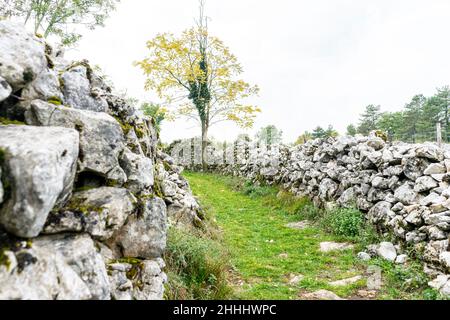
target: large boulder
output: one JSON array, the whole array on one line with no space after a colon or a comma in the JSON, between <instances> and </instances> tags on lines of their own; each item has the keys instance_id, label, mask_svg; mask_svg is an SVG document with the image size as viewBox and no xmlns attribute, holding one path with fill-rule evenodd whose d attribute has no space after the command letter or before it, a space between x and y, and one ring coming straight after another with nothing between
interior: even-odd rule
<instances>
[{"instance_id":1,"label":"large boulder","mask_svg":"<svg viewBox=\"0 0 450 320\"><path fill-rule=\"evenodd\" d=\"M27 126L0 126L0 146L2 174L2 180L7 182L5 200L0 206L0 223L10 232L21 237L36 237L41 231L49 213L54 206L66 201L71 192L75 176L79 145L79 136L76 130L64 128L47 128Z\"/></svg>"},{"instance_id":2,"label":"large boulder","mask_svg":"<svg viewBox=\"0 0 450 320\"><path fill-rule=\"evenodd\" d=\"M114 233L122 227L128 217L135 209L135 200L131 193L126 189L106 187L79 192L73 196L65 208L58 211L51 212L47 220L44 233L51 234L66 232L86 232L96 239L101 240L106 240L112 237Z\"/></svg>"},{"instance_id":3,"label":"large boulder","mask_svg":"<svg viewBox=\"0 0 450 320\"><path fill-rule=\"evenodd\" d=\"M63 127L75 129L80 132L80 152L79 167L80 171L93 172L101 175L108 179L122 183L126 181L126 176L119 164L119 156L124 148L124 139L122 130L120 124L112 117L105 113L80 110L55 105L38 100L33 100L25 115L27 124L33 125Z\"/></svg>"},{"instance_id":4,"label":"large boulder","mask_svg":"<svg viewBox=\"0 0 450 320\"><path fill-rule=\"evenodd\" d=\"M165 250L166 242L167 223L166 204L162 199L155 197L151 197L146 199L141 199L141 212L130 216L124 226L119 232L118 236L112 242L120 247L124 256L129 257L133 257L147 259L159 258Z\"/></svg>"},{"instance_id":5,"label":"large boulder","mask_svg":"<svg viewBox=\"0 0 450 320\"><path fill-rule=\"evenodd\" d=\"M0 75L12 88L14 92L22 88L28 83L34 80L47 66L47 61L45 56L44 45L41 40L27 32L23 25L13 23L6 21L0 21Z\"/></svg>"}]
</instances>

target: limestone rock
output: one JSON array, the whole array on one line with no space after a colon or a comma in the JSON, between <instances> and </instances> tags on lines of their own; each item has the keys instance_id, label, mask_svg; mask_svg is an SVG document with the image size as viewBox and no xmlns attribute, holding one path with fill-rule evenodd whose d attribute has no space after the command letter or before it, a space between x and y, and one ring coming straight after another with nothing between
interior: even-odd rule
<instances>
[{"instance_id":1,"label":"limestone rock","mask_svg":"<svg viewBox=\"0 0 450 320\"><path fill-rule=\"evenodd\" d=\"M0 76L16 91L22 88L28 83L34 80L47 66L47 61L45 56L43 43L36 37L27 32L23 25L9 22L10 21L0 21Z\"/></svg>"},{"instance_id":2,"label":"limestone rock","mask_svg":"<svg viewBox=\"0 0 450 320\"><path fill-rule=\"evenodd\" d=\"M332 286L345 286L356 283L362 279L362 276L356 276L349 278L335 281L328 283Z\"/></svg>"},{"instance_id":3,"label":"limestone rock","mask_svg":"<svg viewBox=\"0 0 450 320\"><path fill-rule=\"evenodd\" d=\"M367 261L371 260L371 258L370 254L369 254L365 252L359 252L357 255L357 257L358 259L363 261Z\"/></svg>"},{"instance_id":4,"label":"limestone rock","mask_svg":"<svg viewBox=\"0 0 450 320\"><path fill-rule=\"evenodd\" d=\"M4 78L0 76L0 102L1 102L9 97L12 92L12 88L11 87L6 81Z\"/></svg>"},{"instance_id":5,"label":"limestone rock","mask_svg":"<svg viewBox=\"0 0 450 320\"><path fill-rule=\"evenodd\" d=\"M108 275L110 286L111 295L112 299L117 300L132 300L133 298L132 292L133 288L133 282L127 278L127 275L133 267L132 265L125 263L116 263L108 265Z\"/></svg>"},{"instance_id":6,"label":"limestone rock","mask_svg":"<svg viewBox=\"0 0 450 320\"><path fill-rule=\"evenodd\" d=\"M26 113L26 120L28 124L43 126L55 126L75 129L80 132L80 150L79 169L82 171L94 172L105 176L105 178L116 181L120 184L126 181L126 175L120 167L118 158L124 147L124 139L122 129L115 119L105 113L80 110L60 106L56 106L39 100L35 100L30 104L30 108Z\"/></svg>"},{"instance_id":7,"label":"limestone rock","mask_svg":"<svg viewBox=\"0 0 450 320\"><path fill-rule=\"evenodd\" d=\"M437 181L435 180L431 177L427 176L422 176L424 177L419 177L416 181L414 188L414 191L419 192L419 193L422 192L430 190L437 187L438 185Z\"/></svg>"},{"instance_id":8,"label":"limestone rock","mask_svg":"<svg viewBox=\"0 0 450 320\"><path fill-rule=\"evenodd\" d=\"M127 185L132 191L137 192L140 190L143 190L153 186L154 180L153 170L154 168L152 160L142 155L136 154L131 152L127 147L120 157L120 163L127 176Z\"/></svg>"},{"instance_id":9,"label":"limestone rock","mask_svg":"<svg viewBox=\"0 0 450 320\"><path fill-rule=\"evenodd\" d=\"M67 105L73 108L98 112L107 112L108 108L108 102L102 97L95 96L91 89L91 84L88 75L90 74L85 65L80 64L71 68L62 74L61 77L63 84L63 92L65 101Z\"/></svg>"},{"instance_id":10,"label":"limestone rock","mask_svg":"<svg viewBox=\"0 0 450 320\"><path fill-rule=\"evenodd\" d=\"M164 267L164 263L162 259L157 259L155 260L145 260L141 261L137 260L131 260L130 263L115 263L108 265L111 294L113 299L118 300L160 300L163 298L164 286L168 278L162 270Z\"/></svg>"},{"instance_id":11,"label":"limestone rock","mask_svg":"<svg viewBox=\"0 0 450 320\"><path fill-rule=\"evenodd\" d=\"M439 259L443 266L450 272L450 251L445 251L447 252L443 252L439 255Z\"/></svg>"},{"instance_id":12,"label":"limestone rock","mask_svg":"<svg viewBox=\"0 0 450 320\"><path fill-rule=\"evenodd\" d=\"M417 148L415 151L416 156L419 157L426 158L435 161L442 161L443 159L443 151L437 145L429 143L425 143Z\"/></svg>"},{"instance_id":13,"label":"limestone rock","mask_svg":"<svg viewBox=\"0 0 450 320\"><path fill-rule=\"evenodd\" d=\"M128 220L115 239L115 243L122 248L123 254L127 257L132 257L148 259L156 258L161 256L165 248L166 242L167 219L166 212L166 206L163 200L155 197L143 200L141 213L130 216Z\"/></svg>"},{"instance_id":14,"label":"limestone rock","mask_svg":"<svg viewBox=\"0 0 450 320\"><path fill-rule=\"evenodd\" d=\"M74 130L63 128L45 128L26 126L0 126L0 149L3 154L2 174L9 183L9 194L0 208L0 222L9 232L22 237L35 237L41 232L49 212L57 204L65 201L71 192L75 175L79 141L78 133Z\"/></svg>"},{"instance_id":15,"label":"limestone rock","mask_svg":"<svg viewBox=\"0 0 450 320\"><path fill-rule=\"evenodd\" d=\"M307 228L310 227L310 223L307 221L298 221L300 222L295 222L287 224L286 227L293 229L302 230Z\"/></svg>"},{"instance_id":16,"label":"limestone rock","mask_svg":"<svg viewBox=\"0 0 450 320\"><path fill-rule=\"evenodd\" d=\"M140 283L143 284L139 287L135 287L133 291L134 298L138 300L162 300L164 291L164 285L167 281L167 276L162 270L165 265L161 258L154 260L148 260L144 261L141 270L141 279Z\"/></svg>"},{"instance_id":17,"label":"limestone rock","mask_svg":"<svg viewBox=\"0 0 450 320\"><path fill-rule=\"evenodd\" d=\"M354 246L352 244L346 243L325 242L321 242L320 245L320 251L323 252L337 251L353 249Z\"/></svg>"},{"instance_id":18,"label":"limestone rock","mask_svg":"<svg viewBox=\"0 0 450 320\"><path fill-rule=\"evenodd\" d=\"M338 200L338 202L341 206L346 207L352 207L355 205L356 201L356 195L355 190L352 186L344 191Z\"/></svg>"},{"instance_id":19,"label":"limestone rock","mask_svg":"<svg viewBox=\"0 0 450 320\"><path fill-rule=\"evenodd\" d=\"M448 172L447 171L446 166L439 163L431 163L424 172L425 175L444 174Z\"/></svg>"},{"instance_id":20,"label":"limestone rock","mask_svg":"<svg viewBox=\"0 0 450 320\"><path fill-rule=\"evenodd\" d=\"M437 276L437 278L429 282L428 283L429 286L434 289L439 290L445 285L450 278L450 276L441 274L442 275Z\"/></svg>"},{"instance_id":21,"label":"limestone rock","mask_svg":"<svg viewBox=\"0 0 450 320\"><path fill-rule=\"evenodd\" d=\"M383 148L385 145L385 143L381 138L377 137L370 137L368 141L367 140L367 145L375 150L379 150Z\"/></svg>"},{"instance_id":22,"label":"limestone rock","mask_svg":"<svg viewBox=\"0 0 450 320\"><path fill-rule=\"evenodd\" d=\"M394 195L396 199L406 205L408 205L412 204L416 201L417 197L417 194L413 189L410 184L406 183L396 189Z\"/></svg>"},{"instance_id":23,"label":"limestone rock","mask_svg":"<svg viewBox=\"0 0 450 320\"><path fill-rule=\"evenodd\" d=\"M405 254L401 254L396 257L395 262L397 264L405 264L407 262L408 258L409 257Z\"/></svg>"},{"instance_id":24,"label":"limestone rock","mask_svg":"<svg viewBox=\"0 0 450 320\"><path fill-rule=\"evenodd\" d=\"M313 300L346 300L341 298L334 293L330 291L326 290L319 290L312 293L305 294L304 296L306 299Z\"/></svg>"},{"instance_id":25,"label":"limestone rock","mask_svg":"<svg viewBox=\"0 0 450 320\"><path fill-rule=\"evenodd\" d=\"M326 178L327 179L323 179L319 187L319 196L324 200L332 200L338 188L338 186L333 180Z\"/></svg>"},{"instance_id":26,"label":"limestone rock","mask_svg":"<svg viewBox=\"0 0 450 320\"><path fill-rule=\"evenodd\" d=\"M442 295L447 298L449 298L450 296L450 280L448 280L442 287L439 291L441 295Z\"/></svg>"},{"instance_id":27,"label":"limestone rock","mask_svg":"<svg viewBox=\"0 0 450 320\"><path fill-rule=\"evenodd\" d=\"M380 201L371 208L368 213L368 217L372 222L376 223L382 221L384 221L396 215L395 214L391 209L392 207L392 204L388 202L384 201Z\"/></svg>"},{"instance_id":28,"label":"limestone rock","mask_svg":"<svg viewBox=\"0 0 450 320\"><path fill-rule=\"evenodd\" d=\"M386 260L394 262L397 256L397 253L395 247L392 243L388 242L384 242L380 243L377 249L377 255Z\"/></svg>"},{"instance_id":29,"label":"limestone rock","mask_svg":"<svg viewBox=\"0 0 450 320\"><path fill-rule=\"evenodd\" d=\"M176 189L177 191L177 187L175 183L169 180L163 180L161 186L163 195L166 197L172 197L176 195L177 194Z\"/></svg>"},{"instance_id":30,"label":"limestone rock","mask_svg":"<svg viewBox=\"0 0 450 320\"><path fill-rule=\"evenodd\" d=\"M37 99L40 99L46 101L52 101L57 104L62 103L64 99L60 89L60 85L58 77L57 72L53 70L45 70L38 75L36 79L25 87L22 91L21 98L30 101Z\"/></svg>"},{"instance_id":31,"label":"limestone rock","mask_svg":"<svg viewBox=\"0 0 450 320\"><path fill-rule=\"evenodd\" d=\"M52 234L66 232L85 232L99 240L106 240L112 237L114 233L120 229L124 224L129 215L133 213L135 208L135 199L127 189L114 188L110 187L104 187L86 191L76 192L65 209L50 213L44 231L47 234Z\"/></svg>"},{"instance_id":32,"label":"limestone rock","mask_svg":"<svg viewBox=\"0 0 450 320\"><path fill-rule=\"evenodd\" d=\"M9 267L0 265L0 282L3 284L0 287L0 300L50 300L54 299L61 300L84 300L92 298L89 288L79 276L65 261L63 256L50 248L32 246L34 247L31 249L15 253L10 251L5 252L10 262Z\"/></svg>"},{"instance_id":33,"label":"limestone rock","mask_svg":"<svg viewBox=\"0 0 450 320\"><path fill-rule=\"evenodd\" d=\"M110 290L105 263L100 254L97 250L93 241L88 235L73 235L61 234L63 235L47 236L41 237L34 241L34 245L38 247L43 247L49 250L55 250L63 256L65 263L71 267L82 280L90 291L91 299L98 300L106 300L110 299Z\"/></svg>"},{"instance_id":34,"label":"limestone rock","mask_svg":"<svg viewBox=\"0 0 450 320\"><path fill-rule=\"evenodd\" d=\"M423 176L425 170L428 168L430 163L428 159L411 157L410 158L406 158L402 160L403 166L404 164L403 173L404 173L406 177L413 181L422 176Z\"/></svg>"},{"instance_id":35,"label":"limestone rock","mask_svg":"<svg viewBox=\"0 0 450 320\"><path fill-rule=\"evenodd\" d=\"M287 280L288 284L293 285L298 285L304 278L304 276L300 274L289 274L288 278Z\"/></svg>"}]
</instances>

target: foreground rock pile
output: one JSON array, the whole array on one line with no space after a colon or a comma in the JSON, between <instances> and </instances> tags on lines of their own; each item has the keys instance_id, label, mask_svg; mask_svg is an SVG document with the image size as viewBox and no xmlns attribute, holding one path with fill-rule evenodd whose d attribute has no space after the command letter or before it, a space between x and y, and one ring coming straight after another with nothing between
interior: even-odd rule
<instances>
[{"instance_id":1,"label":"foreground rock pile","mask_svg":"<svg viewBox=\"0 0 450 320\"><path fill-rule=\"evenodd\" d=\"M424 257L426 271L436 277L443 274L450 274L450 253L449 249L450 221L450 151L433 144L407 144L401 143L387 144L374 134L370 137L342 137L310 141L303 145L292 147L283 146L269 150L253 149L249 153L246 146L240 146L241 150L236 153L237 164L218 164L213 168L227 174L238 175L256 181L279 184L294 194L311 198L317 205L325 205L331 202L347 207L356 207L366 213L367 219L375 225L380 232L393 234L404 245L412 246ZM439 289L450 295L450 282L446 281ZM226 158L219 154L214 154L214 159Z\"/></svg>"},{"instance_id":2,"label":"foreground rock pile","mask_svg":"<svg viewBox=\"0 0 450 320\"><path fill-rule=\"evenodd\" d=\"M186 181L180 177L180 169L174 165L172 160L157 149L158 137L151 119L143 117L123 99L112 94L112 90L92 69L86 61L69 63L55 50L41 39L28 33L20 26L0 20L0 284L0 299L162 299L166 279L163 257L169 220L168 214L187 225L199 224L199 208Z\"/></svg>"}]
</instances>

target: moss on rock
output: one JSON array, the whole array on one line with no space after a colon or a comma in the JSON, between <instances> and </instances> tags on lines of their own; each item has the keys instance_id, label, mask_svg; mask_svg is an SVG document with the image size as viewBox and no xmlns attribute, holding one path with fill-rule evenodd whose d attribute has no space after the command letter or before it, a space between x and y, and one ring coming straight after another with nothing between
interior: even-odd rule
<instances>
[{"instance_id":1,"label":"moss on rock","mask_svg":"<svg viewBox=\"0 0 450 320\"><path fill-rule=\"evenodd\" d=\"M80 213L84 215L88 215L92 213L93 212L97 213L101 213L103 211L103 207L85 203L87 199L80 197L79 198L75 196L68 203L62 210L67 211L76 212Z\"/></svg>"},{"instance_id":2,"label":"moss on rock","mask_svg":"<svg viewBox=\"0 0 450 320\"><path fill-rule=\"evenodd\" d=\"M57 106L61 106L62 104L62 102L60 98L54 96L50 97L47 101L49 103Z\"/></svg>"},{"instance_id":3,"label":"moss on rock","mask_svg":"<svg viewBox=\"0 0 450 320\"><path fill-rule=\"evenodd\" d=\"M118 116L114 116L114 117L121 127L124 134L127 135L132 129L133 131L133 126L131 124L123 122Z\"/></svg>"},{"instance_id":4,"label":"moss on rock","mask_svg":"<svg viewBox=\"0 0 450 320\"><path fill-rule=\"evenodd\" d=\"M1 117L0 118L0 125L25 125L25 123L21 121L15 120L11 120L7 118Z\"/></svg>"}]
</instances>

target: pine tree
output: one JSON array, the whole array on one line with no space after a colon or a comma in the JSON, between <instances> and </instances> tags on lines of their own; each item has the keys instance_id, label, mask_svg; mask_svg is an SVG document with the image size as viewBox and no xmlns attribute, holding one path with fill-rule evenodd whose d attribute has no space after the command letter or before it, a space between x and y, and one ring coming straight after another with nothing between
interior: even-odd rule
<instances>
[{"instance_id":1,"label":"pine tree","mask_svg":"<svg viewBox=\"0 0 450 320\"><path fill-rule=\"evenodd\" d=\"M365 110L365 111L361 116L359 124L357 130L358 133L365 135L367 135L372 131L377 129L377 124L381 115L380 109L382 108L378 105L377 106L373 105L368 105Z\"/></svg>"}]
</instances>

